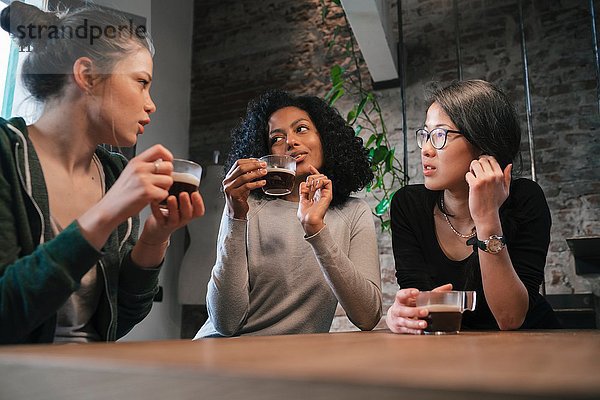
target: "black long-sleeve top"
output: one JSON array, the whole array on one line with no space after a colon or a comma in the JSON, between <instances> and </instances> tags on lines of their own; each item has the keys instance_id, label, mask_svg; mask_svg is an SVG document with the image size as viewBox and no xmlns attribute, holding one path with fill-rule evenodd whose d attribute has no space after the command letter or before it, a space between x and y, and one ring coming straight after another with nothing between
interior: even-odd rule
<instances>
[{"instance_id":1,"label":"black long-sleeve top","mask_svg":"<svg viewBox=\"0 0 600 400\"><path fill-rule=\"evenodd\" d=\"M475 312L466 312L463 317L463 327L474 329L500 329L486 301L482 283L477 250L464 260L456 261L449 259L442 250L436 237L434 218L434 207L440 195L439 191L428 190L424 185L410 185L400 189L393 197L391 211L392 242L395 261L397 281L401 288L416 288L420 290L428 290L452 282L454 290L477 290L477 306ZM538 291L544 277L544 269L550 238L551 219L549 209L542 189L533 181L526 179L518 179L511 182L510 195L499 210L503 233L507 242L507 247L514 269L526 288L529 296L529 309L521 329L541 328L559 328L559 324L550 306Z\"/></svg>"}]
</instances>

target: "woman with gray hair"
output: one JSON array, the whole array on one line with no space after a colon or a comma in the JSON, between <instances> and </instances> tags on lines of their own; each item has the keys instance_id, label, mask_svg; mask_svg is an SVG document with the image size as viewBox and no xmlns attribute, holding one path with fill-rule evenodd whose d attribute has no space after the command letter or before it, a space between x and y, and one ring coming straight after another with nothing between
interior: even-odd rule
<instances>
[{"instance_id":1,"label":"woman with gray hair","mask_svg":"<svg viewBox=\"0 0 600 400\"><path fill-rule=\"evenodd\" d=\"M36 122L28 126L22 118L0 119L0 343L82 342L115 340L123 336L147 315L158 290L158 275L172 232L205 212L200 193L167 196L172 182L172 153L158 144L128 162L122 155L110 152L98 145L133 146L156 108L149 94L152 77L152 44L147 34L118 14L95 7L88 7L57 15L15 1L1 13L1 27L13 35L21 47L31 49L21 71L24 84L34 98L44 104L43 113ZM138 239L138 213L148 204L152 211ZM160 212L159 203L167 198L168 212Z\"/></svg>"}]
</instances>

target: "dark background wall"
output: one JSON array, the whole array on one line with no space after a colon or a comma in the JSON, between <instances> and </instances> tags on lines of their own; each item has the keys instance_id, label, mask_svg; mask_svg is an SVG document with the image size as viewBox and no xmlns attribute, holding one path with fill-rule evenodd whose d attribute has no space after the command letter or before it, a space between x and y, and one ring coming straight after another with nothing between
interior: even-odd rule
<instances>
[{"instance_id":1,"label":"dark background wall","mask_svg":"<svg viewBox=\"0 0 600 400\"><path fill-rule=\"evenodd\" d=\"M598 130L600 124L589 3L583 0L545 1L523 0L523 12L529 63L536 167L538 181L546 193L553 217L552 239L546 272L547 293L591 292L592 282L575 274L573 259L565 241L568 236L600 235L600 145ZM339 16L322 23L320 0L218 0L195 1L193 51L190 138L190 157L205 164L211 162L213 150L218 150L225 156L229 145L229 132L243 114L248 100L265 89L275 87L323 96L328 90L328 70L338 55L327 54L326 45L335 26L341 23ZM530 159L528 147L518 5L517 1L458 0L462 74L464 79L481 78L495 83L509 93L522 117L523 137L523 176L530 176ZM412 183L422 182L419 170L420 156L413 139L415 129L421 125L425 116L424 89L430 81L448 82L459 77L452 0L404 0L401 4L407 68L406 81L406 102L408 129L408 171ZM395 88L376 92L384 111L387 125L398 148L403 146L400 90ZM386 310L397 288L395 278L389 236L383 233L379 239ZM392 0L386 9L397 22L397 3Z\"/></svg>"},{"instance_id":2,"label":"dark background wall","mask_svg":"<svg viewBox=\"0 0 600 400\"><path fill-rule=\"evenodd\" d=\"M325 43L328 28L324 31L317 0L288 1L284 0L206 0L195 2L195 18L193 42L193 68L190 143L192 155L202 162L212 161L212 152L219 149L223 155L229 150L229 132L243 114L249 99L269 88L281 88L304 93L324 93L328 77Z\"/></svg>"},{"instance_id":3,"label":"dark background wall","mask_svg":"<svg viewBox=\"0 0 600 400\"><path fill-rule=\"evenodd\" d=\"M523 1L522 6L531 94L534 155L538 182L545 191L553 218L552 238L546 272L547 293L590 292L590 281L575 275L572 256L564 238L600 234L600 162L599 117L589 1ZM458 1L461 62L463 79L480 78L494 82L504 89L513 100L521 116L523 132L522 148L523 176L531 177L529 143L527 135L524 78L519 23L518 1ZM452 1L402 1L407 58L407 111L410 129L417 128L426 114L422 102L424 84L431 80L449 81L458 77L458 69ZM408 142L411 148L410 165L419 166L415 143ZM413 169L414 181L421 179Z\"/></svg>"}]
</instances>

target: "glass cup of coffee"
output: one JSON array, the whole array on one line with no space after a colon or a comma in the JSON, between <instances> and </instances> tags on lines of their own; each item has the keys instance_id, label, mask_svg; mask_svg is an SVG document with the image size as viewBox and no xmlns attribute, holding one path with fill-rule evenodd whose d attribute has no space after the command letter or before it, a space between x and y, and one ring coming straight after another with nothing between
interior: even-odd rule
<instances>
[{"instance_id":1,"label":"glass cup of coffee","mask_svg":"<svg viewBox=\"0 0 600 400\"><path fill-rule=\"evenodd\" d=\"M423 291L418 294L416 300L416 306L427 309L429 313L425 319L427 326L424 330L425 334L439 335L452 334L458 334L461 328L462 314L465 311L474 311L476 304L476 291L443 291L439 292L427 291Z\"/></svg>"},{"instance_id":2,"label":"glass cup of coffee","mask_svg":"<svg viewBox=\"0 0 600 400\"><path fill-rule=\"evenodd\" d=\"M173 183L169 190L169 196L173 195L179 200L179 193L186 192L191 195L194 192L198 191L202 173L202 167L199 165L191 161L182 159L172 159L173 171L171 175L173 179ZM162 212L168 212L167 203L167 197L160 204L159 206Z\"/></svg>"},{"instance_id":3,"label":"glass cup of coffee","mask_svg":"<svg viewBox=\"0 0 600 400\"><path fill-rule=\"evenodd\" d=\"M292 156L286 155L265 155L258 160L266 162L267 166L266 167L267 173L265 177L266 183L262 188L265 194L275 196L280 196L289 194L292 191L294 184L296 168L296 161Z\"/></svg>"}]
</instances>

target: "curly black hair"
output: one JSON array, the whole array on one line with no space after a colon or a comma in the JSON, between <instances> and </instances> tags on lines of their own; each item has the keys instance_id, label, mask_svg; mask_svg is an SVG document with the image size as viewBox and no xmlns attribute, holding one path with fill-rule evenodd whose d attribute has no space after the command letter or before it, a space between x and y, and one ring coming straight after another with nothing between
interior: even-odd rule
<instances>
[{"instance_id":1,"label":"curly black hair","mask_svg":"<svg viewBox=\"0 0 600 400\"><path fill-rule=\"evenodd\" d=\"M336 109L330 106L323 100L314 96L299 96L280 90L270 90L249 102L245 117L237 127L232 130L231 138L232 144L225 166L225 171L229 170L236 160L243 158L259 158L270 153L268 138L268 123L272 114L282 108L291 106L299 108L308 114L315 125L320 137L323 150L324 164L320 171L332 180L333 192L333 197L330 207L343 205L352 192L359 191L372 181L373 175L367 151L364 147L362 139L355 135L353 128L349 126ZM253 196L265 196L261 189L253 190Z\"/></svg>"}]
</instances>

